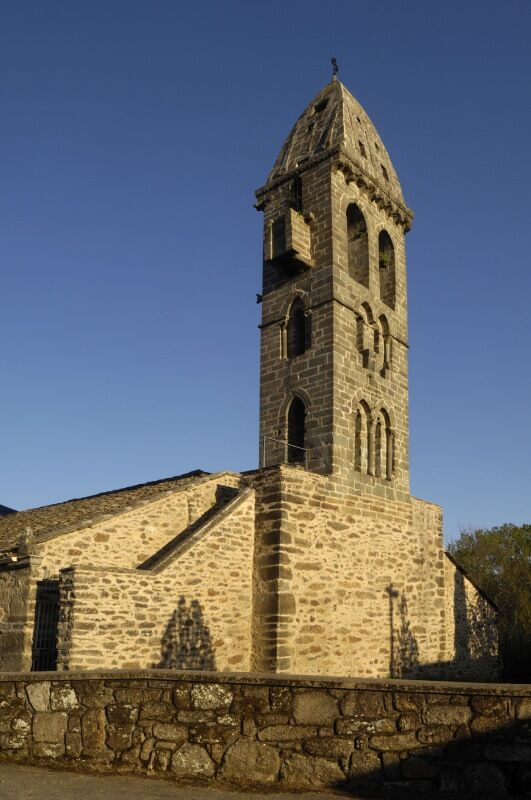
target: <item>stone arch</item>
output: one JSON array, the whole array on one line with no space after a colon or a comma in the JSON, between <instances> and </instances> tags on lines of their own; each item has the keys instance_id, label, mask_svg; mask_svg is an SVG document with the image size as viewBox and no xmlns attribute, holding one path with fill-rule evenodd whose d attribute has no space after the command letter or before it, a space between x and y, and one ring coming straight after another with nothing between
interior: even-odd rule
<instances>
[{"instance_id":1,"label":"stone arch","mask_svg":"<svg viewBox=\"0 0 531 800\"><path fill-rule=\"evenodd\" d=\"M285 301L282 307L281 316L286 323L289 316L290 309L293 303L296 298L300 298L304 304L307 309L310 305L310 297L308 293L302 289L297 288L293 291Z\"/></svg>"},{"instance_id":2,"label":"stone arch","mask_svg":"<svg viewBox=\"0 0 531 800\"><path fill-rule=\"evenodd\" d=\"M393 477L395 466L395 427L393 423L392 416L383 404L379 403L373 410L374 430L374 473L376 477L391 481Z\"/></svg>"},{"instance_id":3,"label":"stone arch","mask_svg":"<svg viewBox=\"0 0 531 800\"><path fill-rule=\"evenodd\" d=\"M396 298L395 251L394 244L386 228L380 230L378 237L378 254L379 276L379 291L380 299L388 306L393 309L395 308Z\"/></svg>"},{"instance_id":4,"label":"stone arch","mask_svg":"<svg viewBox=\"0 0 531 800\"><path fill-rule=\"evenodd\" d=\"M367 225L365 217L358 205L353 201L348 204L346 211L347 248L348 258L348 270L351 277L366 288L369 289L369 238Z\"/></svg>"},{"instance_id":5,"label":"stone arch","mask_svg":"<svg viewBox=\"0 0 531 800\"><path fill-rule=\"evenodd\" d=\"M284 397L279 410L278 419L279 433L283 433L283 426L287 416L288 407L294 395L299 396L305 404L308 414L311 410L313 401L307 391L302 388L297 388Z\"/></svg>"},{"instance_id":6,"label":"stone arch","mask_svg":"<svg viewBox=\"0 0 531 800\"><path fill-rule=\"evenodd\" d=\"M309 318L303 300L297 295L293 301L290 307L285 328L285 337L286 341L285 352L287 358L290 359L303 354L310 347L310 341Z\"/></svg>"}]
</instances>

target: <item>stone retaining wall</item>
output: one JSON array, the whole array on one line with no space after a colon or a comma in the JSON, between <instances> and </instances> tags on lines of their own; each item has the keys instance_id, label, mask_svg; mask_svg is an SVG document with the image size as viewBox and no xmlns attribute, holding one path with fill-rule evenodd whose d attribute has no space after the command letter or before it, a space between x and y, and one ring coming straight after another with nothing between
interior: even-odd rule
<instances>
[{"instance_id":1,"label":"stone retaining wall","mask_svg":"<svg viewBox=\"0 0 531 800\"><path fill-rule=\"evenodd\" d=\"M138 672L18 673L0 674L0 757L5 760L46 761L66 766L75 764L87 770L116 769L157 773L186 781L211 781L244 787L252 784L297 790L351 787L358 792L399 786L412 792L434 790L456 793L495 791L499 794L523 791L531 782L531 686L462 684L420 681L363 681L290 676L150 671Z\"/></svg>"}]
</instances>

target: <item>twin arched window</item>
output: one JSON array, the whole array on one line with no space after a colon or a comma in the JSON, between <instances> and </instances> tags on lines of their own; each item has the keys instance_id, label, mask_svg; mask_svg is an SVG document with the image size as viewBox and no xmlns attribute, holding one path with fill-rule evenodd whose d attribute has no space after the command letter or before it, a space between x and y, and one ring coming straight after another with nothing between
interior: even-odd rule
<instances>
[{"instance_id":1,"label":"twin arched window","mask_svg":"<svg viewBox=\"0 0 531 800\"><path fill-rule=\"evenodd\" d=\"M392 339L387 318L382 313L376 320L368 303L363 303L356 315L356 347L362 358L363 367L377 371L384 377L386 376L391 364L392 348Z\"/></svg>"},{"instance_id":2,"label":"twin arched window","mask_svg":"<svg viewBox=\"0 0 531 800\"><path fill-rule=\"evenodd\" d=\"M349 273L351 277L366 288L369 289L369 237L365 218L359 207L354 203L350 203L346 211L347 233L348 261ZM393 243L387 231L383 230L378 235L379 296L382 301L391 308L395 308L396 297L395 276L395 255Z\"/></svg>"},{"instance_id":3,"label":"twin arched window","mask_svg":"<svg viewBox=\"0 0 531 800\"><path fill-rule=\"evenodd\" d=\"M355 413L354 428L354 467L358 472L389 480L393 478L394 466L394 437L391 427L389 415L385 409L380 409L374 418L368 405L364 400L361 400Z\"/></svg>"}]
</instances>

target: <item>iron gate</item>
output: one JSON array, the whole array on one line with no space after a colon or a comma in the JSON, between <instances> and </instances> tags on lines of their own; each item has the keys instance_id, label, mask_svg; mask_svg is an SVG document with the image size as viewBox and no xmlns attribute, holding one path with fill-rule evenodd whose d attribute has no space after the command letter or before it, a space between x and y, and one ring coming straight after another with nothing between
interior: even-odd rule
<instances>
[{"instance_id":1,"label":"iron gate","mask_svg":"<svg viewBox=\"0 0 531 800\"><path fill-rule=\"evenodd\" d=\"M59 588L58 581L50 580L44 580L37 583L35 614L32 654L32 671L56 670L57 655L56 642L59 602Z\"/></svg>"}]
</instances>

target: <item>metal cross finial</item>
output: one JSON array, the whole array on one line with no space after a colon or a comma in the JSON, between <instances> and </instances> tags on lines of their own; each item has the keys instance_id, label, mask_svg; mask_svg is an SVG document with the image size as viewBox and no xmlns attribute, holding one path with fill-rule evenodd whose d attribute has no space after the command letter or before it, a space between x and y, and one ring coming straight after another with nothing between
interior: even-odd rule
<instances>
[{"instance_id":1,"label":"metal cross finial","mask_svg":"<svg viewBox=\"0 0 531 800\"><path fill-rule=\"evenodd\" d=\"M333 69L332 81L333 80L335 80L338 73L338 68L337 61L335 57L331 57L331 62Z\"/></svg>"}]
</instances>

